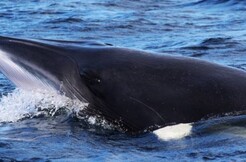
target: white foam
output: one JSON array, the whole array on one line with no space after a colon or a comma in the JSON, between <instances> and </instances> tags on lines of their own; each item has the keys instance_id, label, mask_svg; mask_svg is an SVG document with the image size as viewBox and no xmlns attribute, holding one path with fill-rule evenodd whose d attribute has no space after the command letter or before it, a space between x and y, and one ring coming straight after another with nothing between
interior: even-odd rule
<instances>
[{"instance_id":1,"label":"white foam","mask_svg":"<svg viewBox=\"0 0 246 162\"><path fill-rule=\"evenodd\" d=\"M81 110L88 106L88 103L83 103L77 100L72 100L69 98L63 95L59 95L59 94L53 91L46 91L42 90L28 91L20 89L15 89L14 92L2 97L0 103L0 122L15 122L24 118L36 116L45 111L49 115L53 116L59 109L64 108L68 109L68 111L77 113Z\"/></svg>"},{"instance_id":2,"label":"white foam","mask_svg":"<svg viewBox=\"0 0 246 162\"><path fill-rule=\"evenodd\" d=\"M167 141L170 140L176 140L181 139L191 134L192 130L192 124L190 123L186 124L180 123L182 124L179 124L171 126L167 126L154 131L152 132L161 140Z\"/></svg>"}]
</instances>

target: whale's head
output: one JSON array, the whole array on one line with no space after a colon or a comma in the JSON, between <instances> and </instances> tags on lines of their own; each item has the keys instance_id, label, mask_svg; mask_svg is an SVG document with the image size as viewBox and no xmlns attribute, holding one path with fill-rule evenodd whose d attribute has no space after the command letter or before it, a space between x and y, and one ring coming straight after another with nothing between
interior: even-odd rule
<instances>
[{"instance_id":1,"label":"whale's head","mask_svg":"<svg viewBox=\"0 0 246 162\"><path fill-rule=\"evenodd\" d=\"M81 63L77 62L81 60L79 57L84 54L80 51L82 50L77 51L77 44L87 46L88 44L100 46L104 44L89 42L66 42L62 41L42 40L19 39L6 37L0 37L0 71L8 78L18 87L28 90L33 90L38 89L50 91L58 91L72 98L77 98L84 101L91 102L93 97L92 94L82 79L86 74L85 72L81 73L80 70Z\"/></svg>"},{"instance_id":2,"label":"whale's head","mask_svg":"<svg viewBox=\"0 0 246 162\"><path fill-rule=\"evenodd\" d=\"M118 100L123 98L115 92L122 91L127 87L120 87L120 83L125 77L120 77L117 70L121 69L119 62L114 60L115 56L109 55L114 51L111 45L89 41L71 42L73 41L42 40L24 39L4 37L0 37L0 71L19 88L27 90L34 90L39 89L49 91L55 91L64 94L68 97L81 100L83 102L89 103L87 110L86 108L87 113L94 114L101 114L109 120L113 121L118 121L122 119L122 116L115 110L118 106L110 103L118 102ZM119 110L124 110L120 108Z\"/></svg>"},{"instance_id":3,"label":"whale's head","mask_svg":"<svg viewBox=\"0 0 246 162\"><path fill-rule=\"evenodd\" d=\"M126 49L113 47L109 45L98 43L85 41L79 42L44 40L20 39L5 37L0 37L0 71L18 87L29 90L39 89L48 91L52 90L60 92L73 99L75 98L89 103L87 110L92 113L101 114L108 120L121 124L129 130L143 130L153 125L164 123L160 114L147 105L148 99L152 96L147 96L149 89L140 88L150 84L151 78L144 81L147 74L156 74L146 65L146 61L141 60L142 55L135 51ZM159 82L150 85L153 87L158 87ZM143 122L138 118L146 119L148 122ZM141 67L137 65L141 63Z\"/></svg>"}]
</instances>

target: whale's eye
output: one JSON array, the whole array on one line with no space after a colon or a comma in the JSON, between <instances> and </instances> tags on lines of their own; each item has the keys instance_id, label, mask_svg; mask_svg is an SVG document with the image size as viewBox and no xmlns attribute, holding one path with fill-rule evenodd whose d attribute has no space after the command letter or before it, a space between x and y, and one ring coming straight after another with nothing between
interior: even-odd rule
<instances>
[{"instance_id":1,"label":"whale's eye","mask_svg":"<svg viewBox=\"0 0 246 162\"><path fill-rule=\"evenodd\" d=\"M81 77L86 84L90 86L100 84L101 82L101 78L94 72L90 70L83 70L80 74Z\"/></svg>"},{"instance_id":2,"label":"whale's eye","mask_svg":"<svg viewBox=\"0 0 246 162\"><path fill-rule=\"evenodd\" d=\"M83 70L80 74L81 78L84 83L88 88L94 95L99 97L102 98L103 96L102 88L101 83L102 85L102 80L99 76L98 74L93 71L89 70Z\"/></svg>"}]
</instances>

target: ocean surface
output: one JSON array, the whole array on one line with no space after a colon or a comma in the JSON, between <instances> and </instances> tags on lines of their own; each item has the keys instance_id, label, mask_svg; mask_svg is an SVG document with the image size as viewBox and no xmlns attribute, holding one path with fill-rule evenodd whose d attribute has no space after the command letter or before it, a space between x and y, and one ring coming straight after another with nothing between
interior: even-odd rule
<instances>
[{"instance_id":1,"label":"ocean surface","mask_svg":"<svg viewBox=\"0 0 246 162\"><path fill-rule=\"evenodd\" d=\"M246 70L246 1L241 0L136 0L50 0L0 0L0 35L18 37L69 40L90 40L109 43L115 46L139 49L173 55L180 55L198 58ZM181 139L171 140L161 140L152 133L148 133L136 136L130 136L120 132L109 124L94 117L80 118L76 115L77 109L84 109L85 104L70 100L64 96L56 96L47 92L28 92L17 88L0 73L0 161L110 161L218 161L246 161L246 115L218 118L195 123L191 134Z\"/></svg>"}]
</instances>

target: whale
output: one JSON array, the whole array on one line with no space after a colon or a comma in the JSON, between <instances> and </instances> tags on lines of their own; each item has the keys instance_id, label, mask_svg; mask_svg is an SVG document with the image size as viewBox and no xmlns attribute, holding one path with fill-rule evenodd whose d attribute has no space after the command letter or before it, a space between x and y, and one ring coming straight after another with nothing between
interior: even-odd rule
<instances>
[{"instance_id":1,"label":"whale","mask_svg":"<svg viewBox=\"0 0 246 162\"><path fill-rule=\"evenodd\" d=\"M73 41L23 38L15 38L0 36L0 71L18 87L28 90L39 89L50 90L54 90L63 94L72 99L77 99L83 102L87 102L88 106L82 111L89 114L100 115L108 121L118 126L125 132L133 134L152 131L162 127L168 126L181 123L190 123L211 118L220 116L245 114L246 106L246 72L239 69L194 58L181 56L176 56L140 50L117 47L109 44L91 41Z\"/></svg>"}]
</instances>

